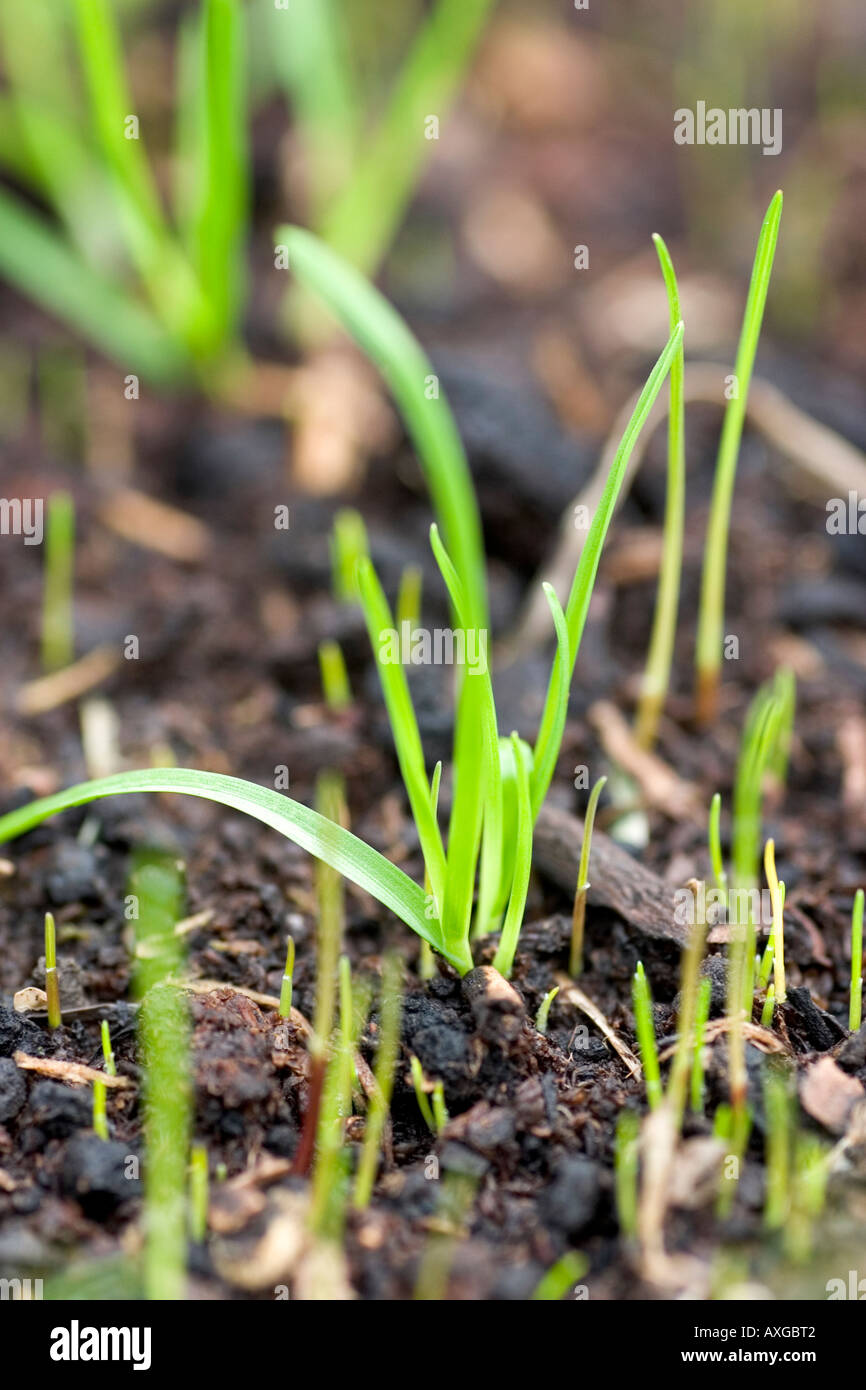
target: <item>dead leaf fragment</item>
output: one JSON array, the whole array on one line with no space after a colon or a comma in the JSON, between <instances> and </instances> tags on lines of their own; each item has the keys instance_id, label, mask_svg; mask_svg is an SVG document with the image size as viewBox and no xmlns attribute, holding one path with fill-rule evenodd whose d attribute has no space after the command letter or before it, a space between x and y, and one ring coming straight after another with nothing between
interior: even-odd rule
<instances>
[{"instance_id":1,"label":"dead leaf fragment","mask_svg":"<svg viewBox=\"0 0 866 1390\"><path fill-rule=\"evenodd\" d=\"M842 1135L847 1129L853 1108L866 1094L862 1084L855 1078L844 1072L831 1057L825 1056L808 1068L800 1081L799 1091L801 1104L808 1114L833 1134Z\"/></svg>"}]
</instances>

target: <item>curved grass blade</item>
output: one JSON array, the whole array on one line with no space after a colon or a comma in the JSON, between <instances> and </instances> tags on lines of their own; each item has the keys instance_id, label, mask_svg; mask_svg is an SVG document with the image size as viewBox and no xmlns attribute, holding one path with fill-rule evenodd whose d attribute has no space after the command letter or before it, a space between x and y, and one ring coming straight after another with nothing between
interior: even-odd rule
<instances>
[{"instance_id":1,"label":"curved grass blade","mask_svg":"<svg viewBox=\"0 0 866 1390\"><path fill-rule=\"evenodd\" d=\"M107 796L146 792L180 793L200 797L240 811L273 828L371 894L460 969L466 969L465 960L443 948L438 922L425 916L426 898L422 888L389 860L348 831L300 803L277 792L232 776L196 770L175 768L126 772L79 785L35 801L0 818L0 844L18 837L55 814Z\"/></svg>"},{"instance_id":2,"label":"curved grass blade","mask_svg":"<svg viewBox=\"0 0 866 1390\"><path fill-rule=\"evenodd\" d=\"M548 736L542 745L540 732L534 759L531 786L538 798L533 797L533 819L536 817L552 777L561 744L566 722L572 664L570 660L568 630L565 616L553 586L545 582L543 588L553 619L556 636L557 648L551 679L551 691L555 677L556 682L552 705L552 717Z\"/></svg>"},{"instance_id":3,"label":"curved grass blade","mask_svg":"<svg viewBox=\"0 0 866 1390\"><path fill-rule=\"evenodd\" d=\"M0 272L19 290L84 337L88 338L110 357L161 385L168 385L189 371L190 361L178 343L143 306L88 265L44 221L5 191L0 189Z\"/></svg>"},{"instance_id":4,"label":"curved grass blade","mask_svg":"<svg viewBox=\"0 0 866 1390\"><path fill-rule=\"evenodd\" d=\"M520 933L530 879L533 833L533 819L531 807L529 771L517 732L512 732L511 739L516 770L518 810L513 882L500 942L493 964L506 978L510 977Z\"/></svg>"},{"instance_id":5,"label":"curved grass blade","mask_svg":"<svg viewBox=\"0 0 866 1390\"><path fill-rule=\"evenodd\" d=\"M398 657L391 659L382 653L382 635L395 632L391 611L369 557L363 557L358 564L358 581L361 604L376 662L402 777L412 812L438 912L442 915L446 883L446 864L438 822L431 804L429 782L426 771L422 746L407 679Z\"/></svg>"},{"instance_id":6,"label":"curved grass blade","mask_svg":"<svg viewBox=\"0 0 866 1390\"><path fill-rule=\"evenodd\" d=\"M704 555L696 643L697 710L699 718L706 723L715 717L722 652L727 551L731 509L738 457L752 373L773 264L783 203L782 193L778 190L769 205L759 236L734 369L738 393L728 400L719 445Z\"/></svg>"},{"instance_id":7,"label":"curved grass blade","mask_svg":"<svg viewBox=\"0 0 866 1390\"><path fill-rule=\"evenodd\" d=\"M277 232L278 243L287 246L291 268L303 284L316 291L380 371L392 391L416 449L451 556L465 592L468 624L482 630L488 627L485 567L479 512L465 453L451 410L444 398L429 399L424 390L436 378L429 360L403 320L372 284L320 240L300 227L283 226Z\"/></svg>"},{"instance_id":8,"label":"curved grass blade","mask_svg":"<svg viewBox=\"0 0 866 1390\"><path fill-rule=\"evenodd\" d=\"M655 741L657 725L668 690L675 638L681 576L685 503L684 352L682 342L671 363L669 381L668 450L663 551L650 641L635 729L636 739L642 748L650 749ZM678 286L672 261L664 241L657 233L653 237L667 292L669 307L669 331L673 333L681 318Z\"/></svg>"},{"instance_id":9,"label":"curved grass blade","mask_svg":"<svg viewBox=\"0 0 866 1390\"><path fill-rule=\"evenodd\" d=\"M679 322L652 370L634 409L614 458L577 567L565 612L568 631L568 658L564 664L570 685L604 542L634 445L682 341L683 324ZM552 670L540 728L535 747L535 761L531 786L533 814L537 815L549 787L559 750L556 734L563 660L561 653L557 651Z\"/></svg>"}]
</instances>

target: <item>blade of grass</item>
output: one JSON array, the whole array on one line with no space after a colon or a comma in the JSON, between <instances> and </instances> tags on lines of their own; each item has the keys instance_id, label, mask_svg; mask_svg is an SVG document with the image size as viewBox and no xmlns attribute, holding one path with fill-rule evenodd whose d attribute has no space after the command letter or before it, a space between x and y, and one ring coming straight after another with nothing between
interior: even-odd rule
<instances>
[{"instance_id":1,"label":"blade of grass","mask_svg":"<svg viewBox=\"0 0 866 1390\"><path fill-rule=\"evenodd\" d=\"M150 312L118 286L91 268L41 218L0 188L0 272L18 289L118 362L142 374L156 384L166 386L187 374L191 363L184 349Z\"/></svg>"},{"instance_id":2,"label":"blade of grass","mask_svg":"<svg viewBox=\"0 0 866 1390\"><path fill-rule=\"evenodd\" d=\"M75 512L71 496L65 492L53 492L48 496L45 535L41 645L43 671L52 672L70 664L74 657L74 626L73 603L75 531Z\"/></svg>"},{"instance_id":3,"label":"blade of grass","mask_svg":"<svg viewBox=\"0 0 866 1390\"><path fill-rule=\"evenodd\" d=\"M643 748L650 749L655 741L658 722L668 690L675 638L681 576L685 501L684 351L682 342L671 363L669 377L668 451L663 553L650 643L635 727L635 738ZM681 319L678 287L674 268L666 245L658 234L653 235L668 296L670 333L674 332Z\"/></svg>"},{"instance_id":4,"label":"blade of grass","mask_svg":"<svg viewBox=\"0 0 866 1390\"><path fill-rule=\"evenodd\" d=\"M159 768L123 773L76 786L34 802L0 817L0 843L16 838L57 813L107 796L143 792L181 793L200 797L245 813L276 830L313 855L319 857L386 906L459 969L467 969L464 957L454 958L443 946L438 921L427 918L425 893L404 872L351 833L302 804L272 790L227 775L182 768Z\"/></svg>"},{"instance_id":5,"label":"blade of grass","mask_svg":"<svg viewBox=\"0 0 866 1390\"><path fill-rule=\"evenodd\" d=\"M521 929L531 870L533 823L530 794L530 777L526 759L517 732L512 732L511 739L516 770L518 807L513 882L499 947L492 963L506 978L510 977Z\"/></svg>"},{"instance_id":6,"label":"blade of grass","mask_svg":"<svg viewBox=\"0 0 866 1390\"><path fill-rule=\"evenodd\" d=\"M722 655L727 548L735 477L751 378L773 264L783 203L782 193L778 190L769 205L758 240L735 365L736 394L728 400L718 452L704 556L696 644L696 705L699 719L706 724L715 718Z\"/></svg>"},{"instance_id":7,"label":"blade of grass","mask_svg":"<svg viewBox=\"0 0 866 1390\"><path fill-rule=\"evenodd\" d=\"M488 627L484 556L478 507L465 454L450 408L444 398L430 399L425 393L427 384L435 379L431 364L406 324L379 292L350 265L309 232L286 225L277 231L278 242L287 246L291 268L301 281L319 294L350 335L377 366L392 391L417 452L448 549L466 595L468 625L482 630Z\"/></svg>"},{"instance_id":8,"label":"blade of grass","mask_svg":"<svg viewBox=\"0 0 866 1390\"><path fill-rule=\"evenodd\" d=\"M671 336L652 370L635 407L616 453L579 560L565 612L568 631L568 657L566 665L569 685L575 665L603 545L634 445L682 341L683 326L680 322ZM549 786L559 749L556 739L563 655L558 651L553 664L541 725L535 747L535 760L531 786L533 817L537 816Z\"/></svg>"},{"instance_id":9,"label":"blade of grass","mask_svg":"<svg viewBox=\"0 0 866 1390\"><path fill-rule=\"evenodd\" d=\"M417 36L397 80L377 130L359 146L361 159L343 190L321 223L322 239L366 274L374 274L404 215L424 161L435 143L425 138L425 121L432 112L441 121L445 116L495 0L437 0Z\"/></svg>"}]
</instances>

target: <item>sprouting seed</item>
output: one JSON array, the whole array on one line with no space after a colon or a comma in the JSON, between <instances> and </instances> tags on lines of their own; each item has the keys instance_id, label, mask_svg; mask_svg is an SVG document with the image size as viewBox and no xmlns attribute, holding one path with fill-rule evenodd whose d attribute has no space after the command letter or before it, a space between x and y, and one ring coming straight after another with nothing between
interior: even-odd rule
<instances>
[{"instance_id":1,"label":"sprouting seed","mask_svg":"<svg viewBox=\"0 0 866 1390\"><path fill-rule=\"evenodd\" d=\"M109 1138L106 1108L106 1087L103 1081L96 1079L93 1084L92 1113L92 1127L97 1136L106 1142Z\"/></svg>"},{"instance_id":2,"label":"sprouting seed","mask_svg":"<svg viewBox=\"0 0 866 1390\"><path fill-rule=\"evenodd\" d=\"M114 1053L111 1046L109 1026L107 1020L103 1019L101 1023L101 1041L106 1074L110 1076L116 1076L116 1065Z\"/></svg>"},{"instance_id":3,"label":"sprouting seed","mask_svg":"<svg viewBox=\"0 0 866 1390\"><path fill-rule=\"evenodd\" d=\"M709 848L711 864L716 885L721 892L725 894L727 887L727 875L725 870L721 844L720 824L721 808L721 794L716 791L711 802L708 829Z\"/></svg>"},{"instance_id":4,"label":"sprouting seed","mask_svg":"<svg viewBox=\"0 0 866 1390\"><path fill-rule=\"evenodd\" d=\"M690 1089L691 1110L696 1114L702 1114L704 1109L704 1036L711 1006L712 990L712 979L708 976L704 976L699 983L695 1012L693 1054Z\"/></svg>"},{"instance_id":5,"label":"sprouting seed","mask_svg":"<svg viewBox=\"0 0 866 1390\"><path fill-rule=\"evenodd\" d=\"M395 611L395 615L398 632L403 633L403 625L407 623L410 636L420 621L423 572L418 565L407 565L401 573Z\"/></svg>"},{"instance_id":6,"label":"sprouting seed","mask_svg":"<svg viewBox=\"0 0 866 1390\"><path fill-rule=\"evenodd\" d=\"M589 1266L586 1257L578 1252L568 1251L549 1268L530 1297L532 1301L560 1301L585 1274Z\"/></svg>"},{"instance_id":7,"label":"sprouting seed","mask_svg":"<svg viewBox=\"0 0 866 1390\"><path fill-rule=\"evenodd\" d=\"M209 1188L208 1156L207 1147L203 1143L195 1143L191 1146L189 1174L189 1222L191 1239L197 1243L201 1243L206 1239L208 1222Z\"/></svg>"},{"instance_id":8,"label":"sprouting seed","mask_svg":"<svg viewBox=\"0 0 866 1390\"><path fill-rule=\"evenodd\" d=\"M287 949L284 973L282 978L279 1007L279 1017L284 1018L289 1018L291 1014L293 991L293 976L295 960L295 944L293 938L289 935L287 939Z\"/></svg>"},{"instance_id":9,"label":"sprouting seed","mask_svg":"<svg viewBox=\"0 0 866 1390\"><path fill-rule=\"evenodd\" d=\"M535 1024L537 1031L543 1035L546 1034L550 1008L552 1003L559 991L559 986L556 986L545 994L538 1009L536 1017Z\"/></svg>"},{"instance_id":10,"label":"sprouting seed","mask_svg":"<svg viewBox=\"0 0 866 1390\"><path fill-rule=\"evenodd\" d=\"M353 1206L360 1211L369 1204L375 1179L381 1140L390 1105L400 1041L400 1023L402 1012L402 966L397 956L387 956L383 967L379 1038L375 1069L376 1090L368 1106L363 1146L357 1172L353 1196Z\"/></svg>"},{"instance_id":11,"label":"sprouting seed","mask_svg":"<svg viewBox=\"0 0 866 1390\"><path fill-rule=\"evenodd\" d=\"M56 934L54 916L48 911L45 915L45 977L48 1023L51 1029L60 1027L62 1023L58 974L56 960Z\"/></svg>"},{"instance_id":12,"label":"sprouting seed","mask_svg":"<svg viewBox=\"0 0 866 1390\"><path fill-rule=\"evenodd\" d=\"M351 703L352 697L348 674L342 650L337 642L331 639L320 642L318 652L321 679L325 702L329 709L336 712L346 709Z\"/></svg>"},{"instance_id":13,"label":"sprouting seed","mask_svg":"<svg viewBox=\"0 0 866 1390\"><path fill-rule=\"evenodd\" d=\"M638 961L632 983L632 995L637 1037L643 1066L648 1103L651 1108L655 1108L661 1103L663 1095L653 1017L651 992L642 962Z\"/></svg>"},{"instance_id":14,"label":"sprouting seed","mask_svg":"<svg viewBox=\"0 0 866 1390\"><path fill-rule=\"evenodd\" d=\"M786 1001L786 991L784 949L784 929L783 898L775 865L774 842L771 838L766 842L764 859L765 871L771 896L773 916L772 938L773 944L773 963L775 998L778 1005Z\"/></svg>"},{"instance_id":15,"label":"sprouting seed","mask_svg":"<svg viewBox=\"0 0 866 1390\"><path fill-rule=\"evenodd\" d=\"M862 967L864 901L864 893L862 889L858 889L854 900L851 929L851 979L849 1013L849 1029L853 1032L860 1030L862 1015L862 994L863 990Z\"/></svg>"},{"instance_id":16,"label":"sprouting seed","mask_svg":"<svg viewBox=\"0 0 866 1390\"><path fill-rule=\"evenodd\" d=\"M771 982L766 991L765 999L762 1007L761 1020L761 1026L767 1029L771 1028L773 1020L775 1001L775 987Z\"/></svg>"},{"instance_id":17,"label":"sprouting seed","mask_svg":"<svg viewBox=\"0 0 866 1390\"><path fill-rule=\"evenodd\" d=\"M590 886L588 875L592 837L597 806L601 792L606 784L607 778L603 776L596 781L589 795L584 823L584 829L576 888L573 906L571 942L569 969L572 978L577 978L582 971L586 902L587 893Z\"/></svg>"},{"instance_id":18,"label":"sprouting seed","mask_svg":"<svg viewBox=\"0 0 866 1390\"><path fill-rule=\"evenodd\" d=\"M74 656L74 629L73 604L75 529L75 506L67 492L53 492L47 499L44 564L41 648L43 671L50 672L71 664Z\"/></svg>"},{"instance_id":19,"label":"sprouting seed","mask_svg":"<svg viewBox=\"0 0 866 1390\"><path fill-rule=\"evenodd\" d=\"M614 1170L616 1207L621 1231L627 1239L634 1239L637 1232L638 1206L638 1181L640 1120L636 1112L629 1109L623 1109L617 1118L614 1149Z\"/></svg>"}]
</instances>

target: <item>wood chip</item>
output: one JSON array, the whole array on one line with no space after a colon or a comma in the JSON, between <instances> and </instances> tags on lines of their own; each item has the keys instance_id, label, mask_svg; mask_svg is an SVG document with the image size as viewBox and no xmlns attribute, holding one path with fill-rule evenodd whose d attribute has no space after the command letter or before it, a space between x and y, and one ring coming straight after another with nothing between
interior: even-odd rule
<instances>
[{"instance_id":1,"label":"wood chip","mask_svg":"<svg viewBox=\"0 0 866 1390\"><path fill-rule=\"evenodd\" d=\"M589 709L589 719L598 732L603 748L615 764L631 776L638 784L647 805L678 821L690 819L702 823L706 817L706 809L696 788L682 779L658 756L640 747L636 741L630 726L617 708L609 701L598 701Z\"/></svg>"},{"instance_id":2,"label":"wood chip","mask_svg":"<svg viewBox=\"0 0 866 1390\"><path fill-rule=\"evenodd\" d=\"M559 999L570 1003L587 1016L603 1035L634 1077L639 1080L643 1075L640 1061L628 1046L617 1035L602 1012L584 992L565 974L561 972L555 977L560 989Z\"/></svg>"},{"instance_id":3,"label":"wood chip","mask_svg":"<svg viewBox=\"0 0 866 1390\"><path fill-rule=\"evenodd\" d=\"M30 717L41 714L81 697L106 680L119 666L121 659L121 650L106 646L100 646L67 667L27 683L20 687L16 697L16 709L20 714Z\"/></svg>"},{"instance_id":4,"label":"wood chip","mask_svg":"<svg viewBox=\"0 0 866 1390\"><path fill-rule=\"evenodd\" d=\"M61 1080L73 1085L91 1085L98 1080L108 1089L125 1090L133 1089L133 1083L129 1078L122 1076L112 1076L103 1071L76 1062L34 1057L18 1050L14 1055L14 1061L19 1068Z\"/></svg>"},{"instance_id":5,"label":"wood chip","mask_svg":"<svg viewBox=\"0 0 866 1390\"><path fill-rule=\"evenodd\" d=\"M127 541L152 550L174 560L191 564L203 562L212 547L209 529L198 519L174 507L150 497L134 489L124 488L112 492L100 506L98 514L103 524Z\"/></svg>"}]
</instances>

